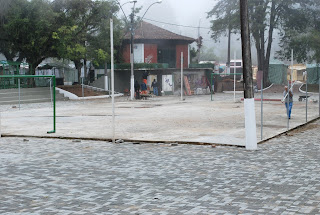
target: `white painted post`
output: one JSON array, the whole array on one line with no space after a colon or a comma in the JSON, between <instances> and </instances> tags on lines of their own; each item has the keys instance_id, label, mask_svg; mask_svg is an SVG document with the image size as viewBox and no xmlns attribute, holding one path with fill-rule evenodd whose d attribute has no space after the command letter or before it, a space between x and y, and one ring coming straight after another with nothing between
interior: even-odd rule
<instances>
[{"instance_id":1,"label":"white painted post","mask_svg":"<svg viewBox=\"0 0 320 215\"><path fill-rule=\"evenodd\" d=\"M181 101L183 101L183 80L184 82L183 77L183 52L181 52Z\"/></svg>"},{"instance_id":2,"label":"white painted post","mask_svg":"<svg viewBox=\"0 0 320 215\"><path fill-rule=\"evenodd\" d=\"M1 110L0 112L0 139L1 137Z\"/></svg>"},{"instance_id":3,"label":"white painted post","mask_svg":"<svg viewBox=\"0 0 320 215\"><path fill-rule=\"evenodd\" d=\"M115 143L115 115L114 94L114 52L113 29L113 19L110 19L110 31L111 49L111 78L112 102L112 142Z\"/></svg>"},{"instance_id":4,"label":"white painted post","mask_svg":"<svg viewBox=\"0 0 320 215\"><path fill-rule=\"evenodd\" d=\"M249 150L257 150L257 149L256 127L255 110L254 98L246 98L244 100L245 116L245 120L246 140L246 149Z\"/></svg>"},{"instance_id":5,"label":"white painted post","mask_svg":"<svg viewBox=\"0 0 320 215\"><path fill-rule=\"evenodd\" d=\"M236 51L234 51L234 102L236 102Z\"/></svg>"}]
</instances>

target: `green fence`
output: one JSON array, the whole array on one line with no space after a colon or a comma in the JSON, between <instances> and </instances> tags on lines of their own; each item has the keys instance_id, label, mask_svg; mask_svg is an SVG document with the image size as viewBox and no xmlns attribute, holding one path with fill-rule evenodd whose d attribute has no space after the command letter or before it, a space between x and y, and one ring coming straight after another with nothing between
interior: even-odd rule
<instances>
[{"instance_id":1,"label":"green fence","mask_svg":"<svg viewBox=\"0 0 320 215\"><path fill-rule=\"evenodd\" d=\"M310 66L307 66L307 73L308 79L307 77L308 83L309 84L319 84L320 72L320 65L314 65Z\"/></svg>"}]
</instances>

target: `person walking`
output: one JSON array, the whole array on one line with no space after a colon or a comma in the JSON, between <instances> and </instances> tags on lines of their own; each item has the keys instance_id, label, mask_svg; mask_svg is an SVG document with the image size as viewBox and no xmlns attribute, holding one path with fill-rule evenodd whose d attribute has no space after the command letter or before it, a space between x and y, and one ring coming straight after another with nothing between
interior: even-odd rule
<instances>
[{"instance_id":1,"label":"person walking","mask_svg":"<svg viewBox=\"0 0 320 215\"><path fill-rule=\"evenodd\" d=\"M287 112L287 116L290 120L291 118L291 112L293 104L293 94L292 90L288 90L288 86L285 86L285 91L284 89L283 96L284 96L283 100L285 103L286 108Z\"/></svg>"},{"instance_id":2,"label":"person walking","mask_svg":"<svg viewBox=\"0 0 320 215\"><path fill-rule=\"evenodd\" d=\"M156 80L157 79L154 79L151 86L153 87L153 92L155 96L158 96L158 84Z\"/></svg>"}]
</instances>

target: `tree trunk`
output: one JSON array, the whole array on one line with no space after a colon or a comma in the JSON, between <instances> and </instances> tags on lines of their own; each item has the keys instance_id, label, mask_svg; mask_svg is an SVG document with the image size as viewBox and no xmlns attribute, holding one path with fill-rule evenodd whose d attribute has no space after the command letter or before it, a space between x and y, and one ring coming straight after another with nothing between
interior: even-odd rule
<instances>
[{"instance_id":1,"label":"tree trunk","mask_svg":"<svg viewBox=\"0 0 320 215\"><path fill-rule=\"evenodd\" d=\"M276 4L273 0L272 3L271 8L270 21L268 35L268 41L266 54L264 66L263 72L264 70L263 77L264 86L268 86L269 84L268 74L269 72L269 67L271 52L272 45L273 39L273 32L275 23L276 15L276 10L275 6Z\"/></svg>"}]
</instances>

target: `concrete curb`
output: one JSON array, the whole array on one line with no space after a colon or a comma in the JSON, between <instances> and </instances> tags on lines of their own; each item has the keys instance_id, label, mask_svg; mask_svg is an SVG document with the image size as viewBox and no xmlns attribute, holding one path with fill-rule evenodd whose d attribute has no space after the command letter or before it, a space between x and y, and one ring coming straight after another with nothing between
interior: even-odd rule
<instances>
[{"instance_id":1,"label":"concrete curb","mask_svg":"<svg viewBox=\"0 0 320 215\"><path fill-rule=\"evenodd\" d=\"M71 100L84 100L99 99L112 97L108 95L98 96L83 97L79 97L76 95L60 88L56 87L56 91L57 90L66 97L67 97ZM119 97L125 95L121 93L117 93L119 94L115 94L115 97Z\"/></svg>"}]
</instances>

